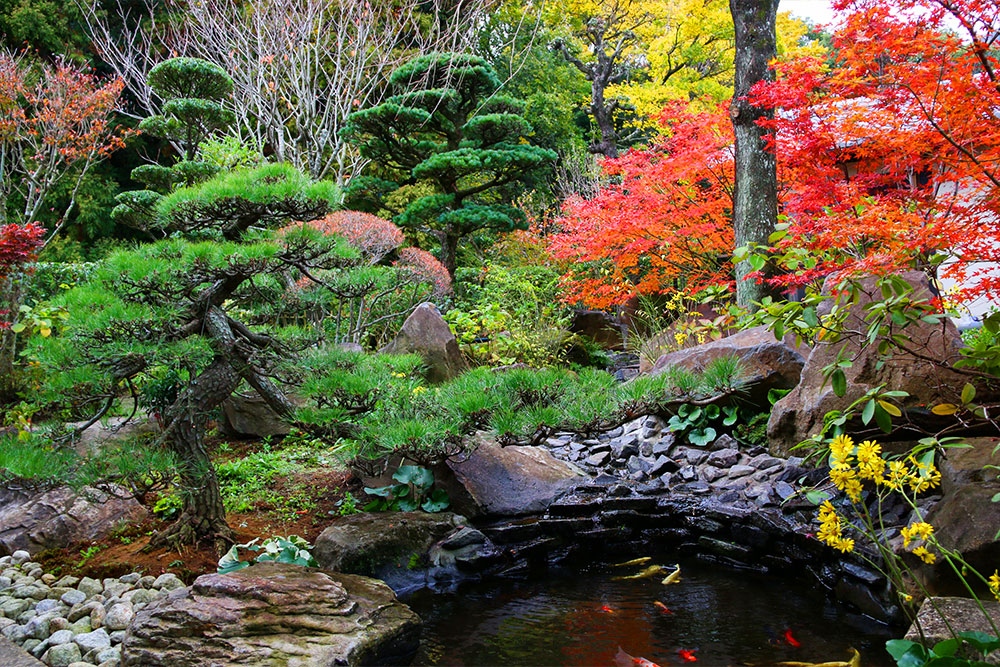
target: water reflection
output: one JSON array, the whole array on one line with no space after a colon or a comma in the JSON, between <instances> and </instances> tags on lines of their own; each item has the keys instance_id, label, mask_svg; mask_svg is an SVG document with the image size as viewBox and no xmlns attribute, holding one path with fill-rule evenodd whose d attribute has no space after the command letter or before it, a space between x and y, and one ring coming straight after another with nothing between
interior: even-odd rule
<instances>
[{"instance_id":1,"label":"water reflection","mask_svg":"<svg viewBox=\"0 0 1000 667\"><path fill-rule=\"evenodd\" d=\"M415 665L614 665L619 648L631 656L642 657L660 665L684 663L681 651L691 651L701 665L771 664L781 661L826 661L847 659L850 646L860 650L864 666L892 665L883 644L893 634L880 624L849 613L799 581L684 563L682 582L664 587L660 577L627 581L611 580L623 571L597 565L586 569L553 569L526 581L506 580L467 584L445 594L422 590L404 599L425 621L424 640ZM654 603L659 600L667 611Z\"/></svg>"}]
</instances>

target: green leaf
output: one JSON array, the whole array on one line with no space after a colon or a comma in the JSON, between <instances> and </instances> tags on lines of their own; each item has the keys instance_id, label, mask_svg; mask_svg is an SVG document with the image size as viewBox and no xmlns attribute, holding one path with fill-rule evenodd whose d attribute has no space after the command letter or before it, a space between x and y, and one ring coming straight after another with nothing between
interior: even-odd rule
<instances>
[{"instance_id":1,"label":"green leaf","mask_svg":"<svg viewBox=\"0 0 1000 667\"><path fill-rule=\"evenodd\" d=\"M930 657L924 647L916 642L905 640L890 640L886 642L886 649L897 663L897 667L922 667Z\"/></svg>"},{"instance_id":2,"label":"green leaf","mask_svg":"<svg viewBox=\"0 0 1000 667\"><path fill-rule=\"evenodd\" d=\"M689 434L688 439L691 444L698 446L704 446L713 441L716 437L716 432L714 428L709 427L702 430L694 430Z\"/></svg>"},{"instance_id":3,"label":"green leaf","mask_svg":"<svg viewBox=\"0 0 1000 667\"><path fill-rule=\"evenodd\" d=\"M805 492L804 496L811 504L818 506L825 501L830 499L831 495L827 492L815 489Z\"/></svg>"},{"instance_id":4,"label":"green leaf","mask_svg":"<svg viewBox=\"0 0 1000 667\"><path fill-rule=\"evenodd\" d=\"M846 376L841 368L837 368L830 376L833 392L839 397L846 395Z\"/></svg>"},{"instance_id":5,"label":"green leaf","mask_svg":"<svg viewBox=\"0 0 1000 667\"><path fill-rule=\"evenodd\" d=\"M876 404L874 400L868 400L863 409L861 417L862 421L865 425L869 424L874 415L875 408Z\"/></svg>"},{"instance_id":6,"label":"green leaf","mask_svg":"<svg viewBox=\"0 0 1000 667\"><path fill-rule=\"evenodd\" d=\"M954 655L957 651L961 644L961 640L957 638L952 638L936 643L931 651L938 656L949 657Z\"/></svg>"},{"instance_id":7,"label":"green leaf","mask_svg":"<svg viewBox=\"0 0 1000 667\"><path fill-rule=\"evenodd\" d=\"M976 390L974 386L970 383L966 383L963 388L961 395L961 400L963 404L968 404L975 398L976 394Z\"/></svg>"},{"instance_id":8,"label":"green leaf","mask_svg":"<svg viewBox=\"0 0 1000 667\"><path fill-rule=\"evenodd\" d=\"M802 317L809 327L816 327L819 325L819 321L815 307L808 307L802 311Z\"/></svg>"},{"instance_id":9,"label":"green leaf","mask_svg":"<svg viewBox=\"0 0 1000 667\"><path fill-rule=\"evenodd\" d=\"M977 650L986 655L1000 648L1000 639L992 635L982 632L974 631L958 632L958 636Z\"/></svg>"},{"instance_id":10,"label":"green leaf","mask_svg":"<svg viewBox=\"0 0 1000 667\"><path fill-rule=\"evenodd\" d=\"M877 404L875 410L875 420L880 429L887 434L892 432L892 420L890 414L879 404Z\"/></svg>"}]
</instances>

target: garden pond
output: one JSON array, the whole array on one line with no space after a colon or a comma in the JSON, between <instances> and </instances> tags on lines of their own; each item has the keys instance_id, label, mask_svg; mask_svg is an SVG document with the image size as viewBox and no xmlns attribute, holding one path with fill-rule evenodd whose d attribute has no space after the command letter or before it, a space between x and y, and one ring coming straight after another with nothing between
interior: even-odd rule
<instances>
[{"instance_id":1,"label":"garden pond","mask_svg":"<svg viewBox=\"0 0 1000 667\"><path fill-rule=\"evenodd\" d=\"M643 565L620 567L605 564L580 567L559 566L522 578L502 578L464 583L450 590L423 589L402 598L425 622L421 648L413 665L646 665L638 657L659 665L697 662L704 665L766 665L784 661L824 662L849 659L851 648L859 650L863 667L893 664L883 645L896 635L889 627L852 612L826 597L822 590L791 578L730 569L699 562L682 562L681 581L664 587L663 575L631 580L613 579L641 571Z\"/></svg>"}]
</instances>

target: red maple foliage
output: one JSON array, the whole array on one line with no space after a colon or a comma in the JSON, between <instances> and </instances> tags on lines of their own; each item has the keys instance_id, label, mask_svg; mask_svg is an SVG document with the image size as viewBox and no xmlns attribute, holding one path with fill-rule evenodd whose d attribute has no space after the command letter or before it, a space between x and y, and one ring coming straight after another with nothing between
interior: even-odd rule
<instances>
[{"instance_id":1,"label":"red maple foliage","mask_svg":"<svg viewBox=\"0 0 1000 667\"><path fill-rule=\"evenodd\" d=\"M4 278L14 269L34 259L34 254L41 244L45 230L34 223L26 225L9 224L0 227L0 279Z\"/></svg>"},{"instance_id":2,"label":"red maple foliage","mask_svg":"<svg viewBox=\"0 0 1000 667\"><path fill-rule=\"evenodd\" d=\"M402 275L412 282L419 284L429 284L432 288L432 294L436 296L444 295L451 291L452 283L451 277L443 264L430 253L413 247L401 248L398 253L399 259L393 265L400 270Z\"/></svg>"},{"instance_id":3,"label":"red maple foliage","mask_svg":"<svg viewBox=\"0 0 1000 667\"><path fill-rule=\"evenodd\" d=\"M723 106L708 112L694 112L677 103L665 109L660 119L670 135L642 150L632 150L620 158L604 161L605 172L615 180L591 199L571 198L564 203L562 215L556 222L559 231L549 237L548 249L554 259L571 267L563 277L564 300L599 309L624 303L633 296L654 294L672 289L692 289L729 281L728 258L734 240L731 221L733 170L733 136L731 123Z\"/></svg>"},{"instance_id":4,"label":"red maple foliage","mask_svg":"<svg viewBox=\"0 0 1000 667\"><path fill-rule=\"evenodd\" d=\"M780 109L771 125L783 181L791 185L782 202L791 226L779 249L806 251L783 282L803 283L834 272L838 277L890 273L912 267L930 270L940 264L942 273L963 281L962 299L1000 294L1000 272L991 263L1000 260L1000 87L995 47L1000 31L1000 0L837 0L837 8L848 12L832 40L838 63L831 70L818 61L803 59L777 64L777 82L755 88L756 102Z\"/></svg>"},{"instance_id":5,"label":"red maple foliage","mask_svg":"<svg viewBox=\"0 0 1000 667\"><path fill-rule=\"evenodd\" d=\"M404 236L401 230L391 222L369 213L356 211L337 211L306 224L326 234L337 234L343 237L360 252L364 261L369 264L376 264L403 243Z\"/></svg>"}]
</instances>

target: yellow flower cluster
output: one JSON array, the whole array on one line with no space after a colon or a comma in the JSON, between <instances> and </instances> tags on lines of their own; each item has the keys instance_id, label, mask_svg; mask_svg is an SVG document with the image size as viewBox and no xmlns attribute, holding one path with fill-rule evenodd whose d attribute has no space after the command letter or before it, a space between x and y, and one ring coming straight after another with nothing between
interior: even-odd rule
<instances>
[{"instance_id":1,"label":"yellow flower cluster","mask_svg":"<svg viewBox=\"0 0 1000 667\"><path fill-rule=\"evenodd\" d=\"M989 589L996 599L1000 602L1000 571L995 570L994 574L989 577L988 584Z\"/></svg>"},{"instance_id":2,"label":"yellow flower cluster","mask_svg":"<svg viewBox=\"0 0 1000 667\"><path fill-rule=\"evenodd\" d=\"M824 501L820 507L818 517L821 524L817 537L828 545L846 553L852 551L855 543L853 539L843 537L842 526L840 517L832 505L829 501Z\"/></svg>"},{"instance_id":3,"label":"yellow flower cluster","mask_svg":"<svg viewBox=\"0 0 1000 667\"><path fill-rule=\"evenodd\" d=\"M934 529L932 525L921 521L912 524L901 529L901 534L904 540L904 548L910 548L911 543L921 542L921 544L910 549L912 553L926 563L931 564L936 561L936 555L927 548L929 538L933 533Z\"/></svg>"},{"instance_id":4,"label":"yellow flower cluster","mask_svg":"<svg viewBox=\"0 0 1000 667\"><path fill-rule=\"evenodd\" d=\"M830 443L831 463L830 480L854 502L860 501L863 480L870 480L876 484L897 491L908 489L917 494L940 485L941 474L932 463L926 464L918 461L910 455L905 461L897 460L888 461L882 457L881 445L868 439L857 446L849 436L839 435Z\"/></svg>"}]
</instances>

